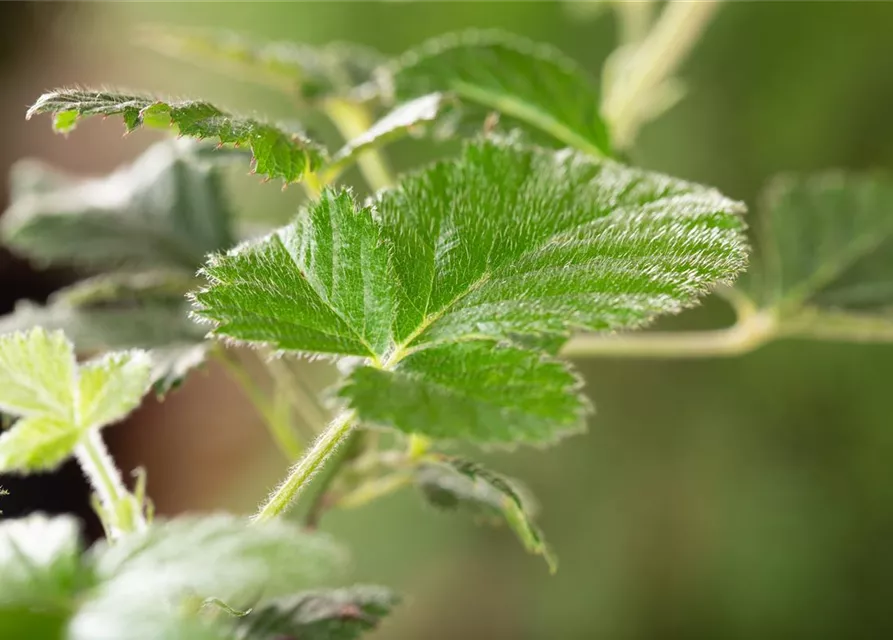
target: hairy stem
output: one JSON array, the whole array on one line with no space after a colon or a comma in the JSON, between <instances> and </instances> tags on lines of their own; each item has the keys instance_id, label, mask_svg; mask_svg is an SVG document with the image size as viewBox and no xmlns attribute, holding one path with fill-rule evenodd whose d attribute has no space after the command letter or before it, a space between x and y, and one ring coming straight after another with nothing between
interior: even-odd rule
<instances>
[{"instance_id":1,"label":"hairy stem","mask_svg":"<svg viewBox=\"0 0 893 640\"><path fill-rule=\"evenodd\" d=\"M269 399L262 388L255 381L236 356L231 354L221 347L213 351L216 358L223 366L231 377L240 387L252 404L266 425L277 446L290 461L299 459L303 450L303 443L297 435L290 422L288 412L281 412Z\"/></svg>"},{"instance_id":2,"label":"hairy stem","mask_svg":"<svg viewBox=\"0 0 893 640\"><path fill-rule=\"evenodd\" d=\"M146 530L147 525L141 506L126 488L120 475L104 443L98 430L90 430L75 450L75 456L98 498L104 514L106 527L113 539L124 534Z\"/></svg>"},{"instance_id":3,"label":"hairy stem","mask_svg":"<svg viewBox=\"0 0 893 640\"><path fill-rule=\"evenodd\" d=\"M316 482L316 492L307 510L304 520L305 526L310 529L315 529L318 525L321 518L326 509L331 506L330 501L330 488L338 476L343 465L354 458L363 447L362 436L366 434L358 429L353 429L348 435L342 444L327 463L320 473L320 477Z\"/></svg>"},{"instance_id":4,"label":"hairy stem","mask_svg":"<svg viewBox=\"0 0 893 640\"><path fill-rule=\"evenodd\" d=\"M730 328L710 331L676 332L656 332L617 336L589 335L574 336L561 351L562 355L569 358L606 357L683 358L699 358L738 355L749 352L770 341L777 335L777 323L773 316L765 312L739 317L738 322Z\"/></svg>"},{"instance_id":5,"label":"hairy stem","mask_svg":"<svg viewBox=\"0 0 893 640\"><path fill-rule=\"evenodd\" d=\"M370 116L366 107L357 103L339 99L330 99L324 103L323 108L326 114L339 131L345 141L349 141L366 132L373 124ZM364 178L372 189L376 191L393 185L395 181L383 156L378 150L370 149L361 153L357 161Z\"/></svg>"},{"instance_id":6,"label":"hairy stem","mask_svg":"<svg viewBox=\"0 0 893 640\"><path fill-rule=\"evenodd\" d=\"M621 147L631 143L640 127L647 118L653 92L675 72L694 46L719 6L719 0L682 1L676 0L668 3L654 26L642 42L624 59L622 68L612 75L612 81L607 88L602 107L603 113L611 126L616 144Z\"/></svg>"},{"instance_id":7,"label":"hairy stem","mask_svg":"<svg viewBox=\"0 0 893 640\"><path fill-rule=\"evenodd\" d=\"M283 514L309 485L312 478L347 439L354 427L357 418L355 410L344 410L335 417L326 429L305 453L302 459L293 466L285 480L272 493L253 518L253 522L264 522Z\"/></svg>"}]
</instances>

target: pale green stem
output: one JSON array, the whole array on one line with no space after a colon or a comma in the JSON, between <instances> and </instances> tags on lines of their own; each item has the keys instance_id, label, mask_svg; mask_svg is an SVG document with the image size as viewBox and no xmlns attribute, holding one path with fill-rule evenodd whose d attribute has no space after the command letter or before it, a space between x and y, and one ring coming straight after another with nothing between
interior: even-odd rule
<instances>
[{"instance_id":1,"label":"pale green stem","mask_svg":"<svg viewBox=\"0 0 893 640\"><path fill-rule=\"evenodd\" d=\"M667 4L661 15L647 36L625 62L622 69L613 75L613 81L606 91L603 102L602 111L610 126L616 143L621 146L632 141L639 127L643 124L642 109L650 94L674 74L694 46L719 6L719 0L705 0L695 1L673 0Z\"/></svg>"},{"instance_id":2,"label":"pale green stem","mask_svg":"<svg viewBox=\"0 0 893 640\"><path fill-rule=\"evenodd\" d=\"M739 317L738 322L730 328L710 331L676 332L655 332L613 336L595 335L581 335L573 337L560 352L562 356L570 358L609 357L672 358L700 358L738 355L752 351L777 336L778 326L774 316L766 312L760 312L752 315Z\"/></svg>"},{"instance_id":3,"label":"pale green stem","mask_svg":"<svg viewBox=\"0 0 893 640\"><path fill-rule=\"evenodd\" d=\"M350 141L364 133L371 127L373 123L367 108L363 105L355 102L339 99L328 99L323 105L323 110L336 127L346 142ZM378 150L370 149L360 153L357 161L361 172L371 188L375 191L394 185L395 180L384 158Z\"/></svg>"},{"instance_id":4,"label":"pale green stem","mask_svg":"<svg viewBox=\"0 0 893 640\"><path fill-rule=\"evenodd\" d=\"M620 28L620 38L623 45L638 42L646 36L651 25L656 3L652 0L614 0L612 4L617 15Z\"/></svg>"},{"instance_id":5,"label":"pale green stem","mask_svg":"<svg viewBox=\"0 0 893 640\"><path fill-rule=\"evenodd\" d=\"M360 507L392 493L412 483L414 476L409 472L401 471L369 481L360 486L356 489L339 497L333 506L347 509Z\"/></svg>"},{"instance_id":6,"label":"pale green stem","mask_svg":"<svg viewBox=\"0 0 893 640\"><path fill-rule=\"evenodd\" d=\"M85 475L99 499L100 504L107 520L106 525L113 539L128 533L144 531L147 526L141 507L126 488L120 475L102 439L99 431L94 429L88 432L75 450L75 455Z\"/></svg>"},{"instance_id":7,"label":"pale green stem","mask_svg":"<svg viewBox=\"0 0 893 640\"><path fill-rule=\"evenodd\" d=\"M303 450L303 444L293 428L287 412L281 412L268 398L264 391L255 381L236 356L230 355L224 348L220 347L212 351L217 359L224 367L233 380L237 382L266 425L277 446L290 461L299 459Z\"/></svg>"},{"instance_id":8,"label":"pale green stem","mask_svg":"<svg viewBox=\"0 0 893 640\"><path fill-rule=\"evenodd\" d=\"M253 522L262 522L270 520L284 513L309 485L313 477L346 440L355 425L357 415L355 410L344 410L335 417L326 429L306 452L301 460L293 466L284 482L275 489L253 518Z\"/></svg>"}]
</instances>

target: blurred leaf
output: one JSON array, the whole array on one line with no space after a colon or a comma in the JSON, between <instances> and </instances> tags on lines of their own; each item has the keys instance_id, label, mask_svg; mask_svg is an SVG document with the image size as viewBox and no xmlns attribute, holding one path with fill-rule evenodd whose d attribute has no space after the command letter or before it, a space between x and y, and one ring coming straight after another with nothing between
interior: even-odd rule
<instances>
[{"instance_id":1,"label":"blurred leaf","mask_svg":"<svg viewBox=\"0 0 893 640\"><path fill-rule=\"evenodd\" d=\"M598 111L600 99L596 85L574 61L548 46L536 44L522 38L495 31L470 31L436 38L406 53L380 73L382 81L400 102L435 92L449 92L470 103L498 112L519 122L547 133L564 144L595 156L605 156L611 153L606 126Z\"/></svg>"},{"instance_id":2,"label":"blurred leaf","mask_svg":"<svg viewBox=\"0 0 893 640\"><path fill-rule=\"evenodd\" d=\"M467 508L473 512L487 516L500 515L516 534L528 552L543 556L553 574L557 569L557 559L545 541L541 533L532 520L532 510L512 481L471 461L453 457L441 456L434 460L429 460L419 467L416 478L416 483L430 503L439 508L446 509Z\"/></svg>"},{"instance_id":3,"label":"blurred leaf","mask_svg":"<svg viewBox=\"0 0 893 640\"><path fill-rule=\"evenodd\" d=\"M126 536L111 546L102 544L92 550L96 574L103 584L86 608L91 616L118 616L118 609L136 605L172 612L187 598L216 598L237 609L264 598L278 597L315 586L332 578L344 565L345 555L327 536L304 532L298 525L280 520L267 523L250 525L242 518L221 514L201 517L182 517L167 521L155 522L146 533Z\"/></svg>"},{"instance_id":4,"label":"blurred leaf","mask_svg":"<svg viewBox=\"0 0 893 640\"><path fill-rule=\"evenodd\" d=\"M435 120L446 111L452 101L441 93L432 93L400 105L375 123L362 135L349 141L336 153L326 171L335 175L347 166L366 150L376 148L407 135L422 126Z\"/></svg>"},{"instance_id":5,"label":"blurred leaf","mask_svg":"<svg viewBox=\"0 0 893 640\"><path fill-rule=\"evenodd\" d=\"M208 346L204 340L205 330L188 318L188 306L183 293L192 279L164 272L147 272L138 274L119 274L95 277L56 292L44 307L24 301L18 303L14 312L0 318L0 334L40 327L49 330L63 330L81 354L93 354L104 351L137 348L149 349L152 363L151 379L158 393L162 395L175 386L193 369L204 362Z\"/></svg>"},{"instance_id":6,"label":"blurred leaf","mask_svg":"<svg viewBox=\"0 0 893 640\"><path fill-rule=\"evenodd\" d=\"M310 46L287 42L256 42L234 32L212 29L184 29L166 25L145 27L143 44L160 53L190 62L215 67L249 81L270 85L287 92L293 92L308 99L332 96L345 96L354 88L369 81L373 70L383 62L381 54L369 48L354 44L332 43L322 46Z\"/></svg>"},{"instance_id":7,"label":"blurred leaf","mask_svg":"<svg viewBox=\"0 0 893 640\"><path fill-rule=\"evenodd\" d=\"M382 618L389 614L399 602L399 597L387 588L375 586L354 586L349 588L308 592L282 599L256 609L235 621L238 640L279 640L283 638L298 638L302 640L356 640L366 631L374 629Z\"/></svg>"},{"instance_id":8,"label":"blurred leaf","mask_svg":"<svg viewBox=\"0 0 893 640\"><path fill-rule=\"evenodd\" d=\"M32 161L20 163L13 168L12 181L15 197L0 226L4 241L16 251L43 263L68 263L89 268L160 268L183 270L191 276L206 254L233 246L235 242L221 178L213 163L197 159L194 147L186 148L181 143L163 142L153 146L133 163L103 178L82 180L58 178L52 170Z\"/></svg>"},{"instance_id":9,"label":"blurred leaf","mask_svg":"<svg viewBox=\"0 0 893 640\"><path fill-rule=\"evenodd\" d=\"M176 126L180 135L201 139L217 139L221 145L245 145L251 148L254 160L254 171L270 178L281 178L286 184L300 180L305 173L316 171L323 163L326 154L322 147L297 133L253 119L233 116L206 102L194 101L165 102L147 95L134 95L105 91L74 89L61 89L44 94L29 108L26 118L43 113L54 113L54 130L64 133L73 130L81 117L100 115L122 115L128 133L143 125L159 128Z\"/></svg>"},{"instance_id":10,"label":"blurred leaf","mask_svg":"<svg viewBox=\"0 0 893 640\"><path fill-rule=\"evenodd\" d=\"M782 315L806 306L849 311L889 311L893 306L893 181L881 176L864 176L829 173L808 177L785 177L777 179L767 191L764 200L763 234L760 239L758 256L744 290L760 305L778 308Z\"/></svg>"},{"instance_id":11,"label":"blurred leaf","mask_svg":"<svg viewBox=\"0 0 893 640\"><path fill-rule=\"evenodd\" d=\"M340 392L363 420L442 438L463 437L484 442L549 442L562 432L580 429L585 404L573 393L577 381L565 366L538 352L555 349L571 329L608 330L641 325L660 313L674 312L691 305L716 282L730 280L745 263L739 205L704 187L593 159L568 150L556 153L497 140L470 144L460 159L442 163L403 180L398 188L380 192L374 205L359 210L348 193L327 191L288 227L211 260L204 270L211 285L195 294L198 315L213 321L216 336L270 345L278 349L370 358L370 367L356 369Z\"/></svg>"},{"instance_id":12,"label":"blurred leaf","mask_svg":"<svg viewBox=\"0 0 893 640\"><path fill-rule=\"evenodd\" d=\"M22 417L0 436L0 471L22 471L51 469L61 463L75 448L87 432L120 420L138 406L149 384L150 362L147 353L136 351L112 354L77 367L72 345L60 331L49 333L39 327L28 331L0 336L0 408Z\"/></svg>"}]
</instances>

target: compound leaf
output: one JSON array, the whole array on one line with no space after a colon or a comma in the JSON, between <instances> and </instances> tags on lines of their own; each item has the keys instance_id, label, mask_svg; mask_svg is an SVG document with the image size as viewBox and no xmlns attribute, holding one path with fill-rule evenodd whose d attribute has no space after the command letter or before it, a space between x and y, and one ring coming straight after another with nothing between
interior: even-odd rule
<instances>
[{"instance_id":1,"label":"compound leaf","mask_svg":"<svg viewBox=\"0 0 893 640\"><path fill-rule=\"evenodd\" d=\"M0 434L0 468L5 472L27 473L53 470L67 459L80 441L81 433L71 427L71 423L49 416L35 416L21 419L12 427Z\"/></svg>"},{"instance_id":2,"label":"compound leaf","mask_svg":"<svg viewBox=\"0 0 893 640\"><path fill-rule=\"evenodd\" d=\"M777 309L782 316L796 313L804 306L841 312L889 314L893 306L893 181L881 175L850 175L839 173L830 173L807 177L783 177L776 180L767 191L764 201L763 233L753 271L743 288L758 304Z\"/></svg>"},{"instance_id":3,"label":"compound leaf","mask_svg":"<svg viewBox=\"0 0 893 640\"><path fill-rule=\"evenodd\" d=\"M459 458L441 456L427 460L417 472L416 483L431 504L444 509L466 508L476 513L481 513L486 516L497 515L502 517L515 533L528 552L543 556L553 574L557 569L557 559L545 542L541 532L533 521L531 508L511 480L489 470L474 462Z\"/></svg>"},{"instance_id":4,"label":"compound leaf","mask_svg":"<svg viewBox=\"0 0 893 640\"><path fill-rule=\"evenodd\" d=\"M23 417L52 416L67 424L74 423L75 390L77 375L77 366L72 346L61 332L48 333L42 330L35 330L25 333L16 333L0 337L0 410Z\"/></svg>"},{"instance_id":5,"label":"compound leaf","mask_svg":"<svg viewBox=\"0 0 893 640\"><path fill-rule=\"evenodd\" d=\"M15 196L0 225L4 242L18 252L43 263L62 263L91 268L153 268L178 269L192 275L208 253L225 249L236 243L220 174L212 162L198 159L194 147L172 142L163 142L153 146L131 164L103 178L80 180L71 177L53 180L54 171L32 161L20 163L13 168L12 181Z\"/></svg>"},{"instance_id":6,"label":"compound leaf","mask_svg":"<svg viewBox=\"0 0 893 640\"><path fill-rule=\"evenodd\" d=\"M61 89L44 94L29 109L26 118L43 113L54 113L54 129L65 134L73 129L81 117L122 115L128 133L143 125L158 127L175 126L180 135L200 139L213 139L224 145L248 146L252 150L255 171L270 178L281 178L286 184L300 180L305 173L317 171L325 159L325 150L299 133L253 119L234 116L206 102L196 101L164 101L145 95L132 95L110 91L79 89Z\"/></svg>"},{"instance_id":7,"label":"compound leaf","mask_svg":"<svg viewBox=\"0 0 893 640\"><path fill-rule=\"evenodd\" d=\"M584 404L564 397L575 385L573 375L542 352L555 350L573 329L612 330L642 325L657 315L689 307L716 282L730 280L744 265L745 251L739 214L744 208L709 189L564 150L558 153L491 139L469 145L460 159L440 163L402 181L398 188L381 192L368 207L358 208L348 193L327 192L284 229L211 260L204 270L210 286L195 294L196 314L213 322L215 335L296 351L368 358L370 368L358 368L340 393L359 411L360 419L408 430L428 429L435 437L459 436L486 442L551 441L560 433L578 429ZM480 391L437 373L477 380L468 370L482 363L486 352L494 383L505 395L482 399ZM463 429L450 415L458 406L469 423ZM386 400L400 403L400 415L380 404ZM375 401L374 385L380 387L381 402Z\"/></svg>"},{"instance_id":8,"label":"compound leaf","mask_svg":"<svg viewBox=\"0 0 893 640\"><path fill-rule=\"evenodd\" d=\"M564 144L594 156L605 156L611 153L606 126L598 111L600 99L596 85L575 62L550 47L497 31L470 31L436 38L406 53L381 71L382 81L400 102L435 92L450 92L466 102L507 116L513 121L543 132Z\"/></svg>"},{"instance_id":9,"label":"compound leaf","mask_svg":"<svg viewBox=\"0 0 893 640\"><path fill-rule=\"evenodd\" d=\"M238 640L276 640L280 638L299 638L303 640L354 640L377 626L380 620L391 612L401 599L393 592L385 587L359 585L347 588L306 592L275 601L252 611L247 615L236 620Z\"/></svg>"},{"instance_id":10,"label":"compound leaf","mask_svg":"<svg viewBox=\"0 0 893 640\"><path fill-rule=\"evenodd\" d=\"M381 54L369 48L353 44L333 43L317 47L288 42L257 42L231 31L211 29L180 29L164 25L150 27L145 30L144 44L157 52L190 62L215 66L246 80L263 84L309 99L316 99L331 96L344 96L371 79L373 70L383 62Z\"/></svg>"},{"instance_id":11,"label":"compound leaf","mask_svg":"<svg viewBox=\"0 0 893 640\"><path fill-rule=\"evenodd\" d=\"M121 420L138 406L150 382L151 361L149 355L143 351L109 353L80 367L78 383L78 414L81 425L85 428L98 428Z\"/></svg>"}]
</instances>

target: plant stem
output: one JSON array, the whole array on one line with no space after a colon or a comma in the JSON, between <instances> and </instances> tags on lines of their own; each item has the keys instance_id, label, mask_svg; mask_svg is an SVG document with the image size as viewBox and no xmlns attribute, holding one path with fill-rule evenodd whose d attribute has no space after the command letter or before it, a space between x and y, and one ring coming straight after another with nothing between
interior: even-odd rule
<instances>
[{"instance_id":1,"label":"plant stem","mask_svg":"<svg viewBox=\"0 0 893 640\"><path fill-rule=\"evenodd\" d=\"M768 342L776 336L778 327L775 317L764 311L739 318L738 322L730 328L710 331L680 332L657 332L618 336L584 335L573 337L561 351L562 355L569 358L602 357L687 358L697 358L738 355L749 352Z\"/></svg>"},{"instance_id":2,"label":"plant stem","mask_svg":"<svg viewBox=\"0 0 893 640\"><path fill-rule=\"evenodd\" d=\"M673 74L694 46L718 7L720 0L681 1L675 0L668 3L648 35L624 62L622 69L612 75L612 82L605 93L602 110L611 127L617 146L623 146L632 142L640 126L644 123L651 100L647 97Z\"/></svg>"},{"instance_id":3,"label":"plant stem","mask_svg":"<svg viewBox=\"0 0 893 640\"><path fill-rule=\"evenodd\" d=\"M75 450L75 455L84 473L99 499L107 520L106 525L112 537L116 538L121 535L145 530L147 525L141 507L126 488L120 475L104 443L98 430L90 430Z\"/></svg>"},{"instance_id":4,"label":"plant stem","mask_svg":"<svg viewBox=\"0 0 893 640\"><path fill-rule=\"evenodd\" d=\"M342 444L332 456L320 473L320 477L316 482L316 492L308 508L304 519L305 527L309 529L315 529L318 525L321 518L326 509L331 506L329 493L330 488L338 476L342 466L357 455L358 449L362 449L364 432L358 429L354 429L348 435Z\"/></svg>"},{"instance_id":5,"label":"plant stem","mask_svg":"<svg viewBox=\"0 0 893 640\"><path fill-rule=\"evenodd\" d=\"M253 518L253 522L263 522L274 518L285 512L289 507L306 488L314 475L322 468L332 455L347 439L355 425L356 419L356 410L344 410L335 417L326 429L306 452L301 460L293 466L284 482L275 489Z\"/></svg>"},{"instance_id":6,"label":"plant stem","mask_svg":"<svg viewBox=\"0 0 893 640\"><path fill-rule=\"evenodd\" d=\"M346 142L351 140L366 132L373 125L372 120L366 107L355 102L341 99L329 99L324 103L323 108L326 114L336 127ZM361 153L357 161L364 178L372 189L376 191L393 185L395 181L385 160L378 150L371 149Z\"/></svg>"},{"instance_id":7,"label":"plant stem","mask_svg":"<svg viewBox=\"0 0 893 640\"><path fill-rule=\"evenodd\" d=\"M290 461L299 459L303 450L303 444L295 432L287 415L279 411L269 400L264 391L255 381L236 356L230 354L223 347L218 347L212 352L229 374L239 385L265 423L277 446Z\"/></svg>"}]
</instances>

